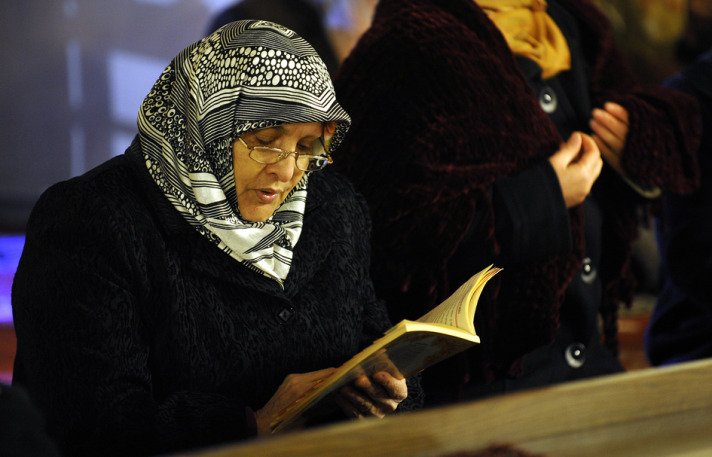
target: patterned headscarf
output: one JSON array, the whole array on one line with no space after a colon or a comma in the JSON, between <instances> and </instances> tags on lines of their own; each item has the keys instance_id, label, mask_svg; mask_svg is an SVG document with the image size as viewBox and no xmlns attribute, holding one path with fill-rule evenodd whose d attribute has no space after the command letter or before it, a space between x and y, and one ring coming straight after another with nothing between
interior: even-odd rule
<instances>
[{"instance_id":1,"label":"patterned headscarf","mask_svg":"<svg viewBox=\"0 0 712 457\"><path fill-rule=\"evenodd\" d=\"M328 153L338 147L350 124L350 118L337 102L331 80L325 65L310 45L291 30L270 22L249 20L230 23L209 36L183 50L164 71L140 107L138 118L138 130L145 163L153 179L174 207L192 227L231 256L253 270L268 276L282 285L289 272L293 249L300 236L307 192L308 172L268 221L254 223L244 220L239 213L233 172L232 143L239 136L251 130L292 123L337 121L336 129L328 145Z\"/></svg>"}]
</instances>

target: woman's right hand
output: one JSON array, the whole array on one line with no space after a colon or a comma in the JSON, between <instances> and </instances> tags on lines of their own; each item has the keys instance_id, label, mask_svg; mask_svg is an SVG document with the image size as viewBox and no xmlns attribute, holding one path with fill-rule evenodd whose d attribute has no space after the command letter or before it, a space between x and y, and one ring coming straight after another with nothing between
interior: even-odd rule
<instances>
[{"instance_id":1,"label":"woman's right hand","mask_svg":"<svg viewBox=\"0 0 712 457\"><path fill-rule=\"evenodd\" d=\"M307 373L297 374L291 374L286 377L276 392L262 409L255 412L258 435L268 435L272 433L271 425L284 411L289 406L302 396L312 389L321 381L326 378L334 372L336 368L329 368L321 370Z\"/></svg>"},{"instance_id":2,"label":"woman's right hand","mask_svg":"<svg viewBox=\"0 0 712 457\"><path fill-rule=\"evenodd\" d=\"M582 203L590 191L594 183L600 174L603 164L600 151L596 143L591 136L580 132L574 132L564 144L549 159L558 179L567 208L571 208Z\"/></svg>"}]
</instances>

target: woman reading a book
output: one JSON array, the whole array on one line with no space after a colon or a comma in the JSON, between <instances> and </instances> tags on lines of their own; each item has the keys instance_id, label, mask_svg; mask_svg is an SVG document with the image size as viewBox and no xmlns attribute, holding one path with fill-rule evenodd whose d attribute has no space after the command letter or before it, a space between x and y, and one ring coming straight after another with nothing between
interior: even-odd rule
<instances>
[{"instance_id":1,"label":"woman reading a book","mask_svg":"<svg viewBox=\"0 0 712 457\"><path fill-rule=\"evenodd\" d=\"M25 247L15 279L13 293L14 319L18 342L13 382L25 387L47 418L48 430L66 455L152 455L214 445L269 433L274 422L288 406L391 326L382 303L376 299L369 275L369 217L364 202L341 176L322 172L347 131L350 119L337 102L327 69L309 44L290 30L266 21L234 21L183 51L166 68L138 110L138 134L126 152L82 176L54 185L42 195L29 220ZM382 372L360 378L338 392L338 416L366 417L415 408L422 402L418 384Z\"/></svg>"}]
</instances>

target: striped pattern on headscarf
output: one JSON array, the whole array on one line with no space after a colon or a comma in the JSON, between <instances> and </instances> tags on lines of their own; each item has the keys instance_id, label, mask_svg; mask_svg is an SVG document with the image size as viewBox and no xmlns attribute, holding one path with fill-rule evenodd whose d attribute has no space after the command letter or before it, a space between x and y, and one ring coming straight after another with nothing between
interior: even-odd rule
<instances>
[{"instance_id":1,"label":"striped pattern on headscarf","mask_svg":"<svg viewBox=\"0 0 712 457\"><path fill-rule=\"evenodd\" d=\"M237 137L248 131L282 124L337 121L337 126L329 145L329 153L338 147L350 124L350 118L337 102L329 74L323 62L310 45L291 30L270 22L249 20L230 23L206 38L193 44L181 52L164 71L140 107L138 118L139 137L146 165L152 178L182 217L201 234L244 265L273 279L282 285L289 272L293 249L299 239L307 194L308 172L269 220L257 223L246 221L239 214L233 173L232 144Z\"/></svg>"}]
</instances>

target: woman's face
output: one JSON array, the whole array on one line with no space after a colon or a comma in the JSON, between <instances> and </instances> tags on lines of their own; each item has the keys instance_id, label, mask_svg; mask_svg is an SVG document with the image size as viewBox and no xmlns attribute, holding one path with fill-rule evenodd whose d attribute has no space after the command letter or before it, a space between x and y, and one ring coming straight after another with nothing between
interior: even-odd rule
<instances>
[{"instance_id":1,"label":"woman's face","mask_svg":"<svg viewBox=\"0 0 712 457\"><path fill-rule=\"evenodd\" d=\"M239 141L234 141L232 146L234 175L239 210L243 218L251 222L267 221L301 179L304 172L296 167L295 157L293 154L274 164L264 164L256 162L249 157L249 150ZM281 149L285 151L304 151L311 148L312 143L323 134L323 125L320 121L311 123L296 123L256 130L242 135L242 138L249 147L264 146Z\"/></svg>"}]
</instances>

